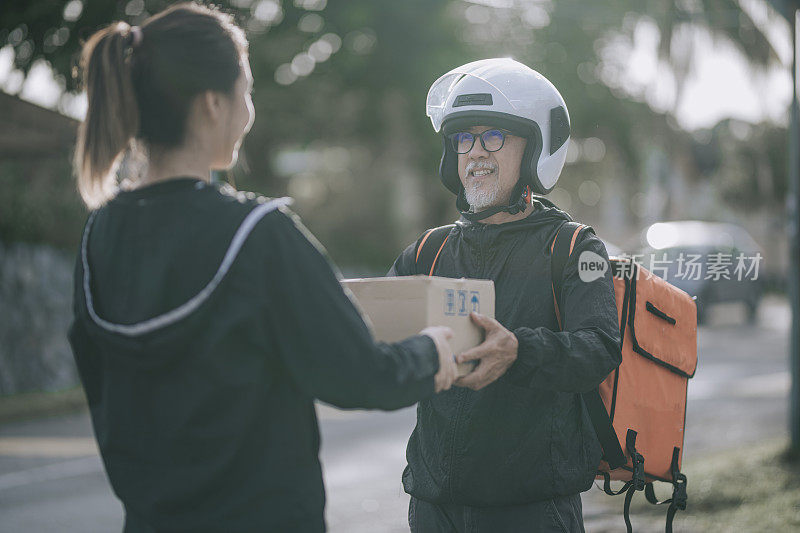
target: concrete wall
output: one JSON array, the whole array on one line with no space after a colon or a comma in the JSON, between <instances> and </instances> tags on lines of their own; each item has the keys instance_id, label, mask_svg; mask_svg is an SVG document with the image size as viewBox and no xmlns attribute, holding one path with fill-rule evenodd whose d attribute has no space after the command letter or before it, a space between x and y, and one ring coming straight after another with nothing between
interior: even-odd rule
<instances>
[{"instance_id":1,"label":"concrete wall","mask_svg":"<svg viewBox=\"0 0 800 533\"><path fill-rule=\"evenodd\" d=\"M73 258L68 254L50 246L18 243L4 245L0 243L0 395L34 391L51 391L77 386L79 380L66 335L71 318Z\"/></svg>"}]
</instances>

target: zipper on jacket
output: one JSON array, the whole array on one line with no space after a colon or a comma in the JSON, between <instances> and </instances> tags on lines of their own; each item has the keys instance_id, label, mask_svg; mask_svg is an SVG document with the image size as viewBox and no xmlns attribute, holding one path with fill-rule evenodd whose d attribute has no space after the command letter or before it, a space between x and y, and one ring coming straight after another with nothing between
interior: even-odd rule
<instances>
[{"instance_id":1,"label":"zipper on jacket","mask_svg":"<svg viewBox=\"0 0 800 533\"><path fill-rule=\"evenodd\" d=\"M453 430L450 442L449 451L449 455L450 459L448 471L447 490L451 501L455 499L454 488L454 479L457 444L460 440L458 436L462 414L466 400L467 391L459 387L457 399L457 405L453 423ZM486 258L485 245L487 229L487 225L482 225L477 229L477 239L478 245L476 249L477 261L477 273L476 278L482 279L486 277Z\"/></svg>"}]
</instances>

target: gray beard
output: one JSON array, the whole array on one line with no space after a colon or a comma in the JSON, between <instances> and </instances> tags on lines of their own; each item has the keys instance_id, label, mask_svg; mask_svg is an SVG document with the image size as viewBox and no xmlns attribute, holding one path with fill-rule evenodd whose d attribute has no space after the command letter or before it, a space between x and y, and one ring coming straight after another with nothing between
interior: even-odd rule
<instances>
[{"instance_id":1,"label":"gray beard","mask_svg":"<svg viewBox=\"0 0 800 533\"><path fill-rule=\"evenodd\" d=\"M475 212L498 205L498 199L500 191L499 182L495 182L483 187L469 187L465 188L465 198L470 207L470 211Z\"/></svg>"}]
</instances>

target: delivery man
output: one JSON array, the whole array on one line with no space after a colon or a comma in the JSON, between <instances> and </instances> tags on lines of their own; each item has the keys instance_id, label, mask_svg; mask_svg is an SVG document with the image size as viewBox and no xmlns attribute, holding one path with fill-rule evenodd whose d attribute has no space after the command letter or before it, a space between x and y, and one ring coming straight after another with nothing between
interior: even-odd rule
<instances>
[{"instance_id":1,"label":"delivery man","mask_svg":"<svg viewBox=\"0 0 800 533\"><path fill-rule=\"evenodd\" d=\"M428 92L427 113L444 142L439 174L444 185L456 195L461 217L446 233L443 243L426 243L428 231L398 257L389 275L431 274L436 276L492 279L495 285L497 321L473 313L473 320L486 331L486 343L458 355L459 362L477 361L474 371L456 381L457 387L419 403L416 427L409 440L403 486L410 495L409 522L412 532L481 532L584 531L580 494L591 487L602 451L579 393L594 389L621 361L618 320L610 268L603 277L584 283L578 274L578 257L588 250L608 260L604 245L591 229L580 233L565 268L559 303L561 327L557 318L551 281L550 246L558 230L571 217L543 198L531 195L551 192L564 165L570 130L566 104L556 88L541 74L512 59L477 60L439 77ZM439 247L434 264L420 270L418 263L422 247Z\"/></svg>"}]
</instances>

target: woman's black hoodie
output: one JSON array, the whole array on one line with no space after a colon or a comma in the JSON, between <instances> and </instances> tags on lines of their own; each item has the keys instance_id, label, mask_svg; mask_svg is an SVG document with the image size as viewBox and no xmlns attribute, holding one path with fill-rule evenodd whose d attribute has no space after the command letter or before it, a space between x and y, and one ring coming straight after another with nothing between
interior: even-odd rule
<instances>
[{"instance_id":1,"label":"woman's black hoodie","mask_svg":"<svg viewBox=\"0 0 800 533\"><path fill-rule=\"evenodd\" d=\"M120 194L105 206L90 214L75 271L74 321L68 334L88 399L93 425L111 485L126 509L126 531L324 531L324 491L318 455L320 441L313 399L318 398L335 406L392 409L408 406L433 393L438 357L431 339L419 335L397 344L376 344L315 241L279 200L269 200L189 178L178 178Z\"/></svg>"}]
</instances>

